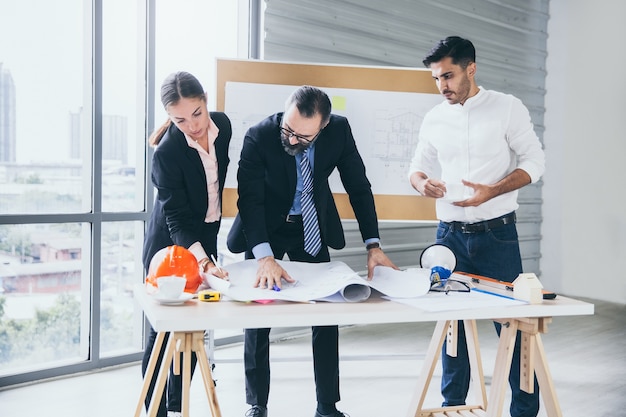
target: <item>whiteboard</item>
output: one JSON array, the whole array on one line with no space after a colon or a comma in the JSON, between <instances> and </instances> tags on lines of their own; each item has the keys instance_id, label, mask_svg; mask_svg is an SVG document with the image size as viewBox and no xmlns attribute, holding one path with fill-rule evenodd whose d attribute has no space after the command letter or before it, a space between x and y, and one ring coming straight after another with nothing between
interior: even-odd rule
<instances>
[{"instance_id":1,"label":"whiteboard","mask_svg":"<svg viewBox=\"0 0 626 417\"><path fill-rule=\"evenodd\" d=\"M237 199L236 174L241 147L246 130L270 115L284 110L284 102L295 88L302 85L316 86L327 92L333 102L333 112L348 117L373 188L378 220L436 220L434 199L423 197L410 187L406 176L410 160L416 146L421 120L428 109L442 100L429 70L421 68L365 66L278 62L259 60L222 59L216 59L216 109L227 113L232 120L234 129L230 152L231 163L228 169L227 183L223 193L222 213L226 218L237 214ZM341 219L354 219L354 213L337 175L333 174L330 179L334 199ZM225 104L228 89L228 105Z\"/></svg>"},{"instance_id":2,"label":"whiteboard","mask_svg":"<svg viewBox=\"0 0 626 417\"><path fill-rule=\"evenodd\" d=\"M329 95L332 105L332 112L348 118L359 151L364 161L374 194L397 195L416 194L408 182L407 175L411 159L417 145L419 130L425 114L442 100L440 95L410 92L395 92L327 87L322 89ZM225 90L225 111L231 120L233 131L229 153L233 168L237 166L246 130L273 113L284 111L285 101L298 86L236 82L227 82ZM330 178L331 190L335 193L345 193L337 171ZM226 188L237 188L236 169L230 169L226 181Z\"/></svg>"}]
</instances>

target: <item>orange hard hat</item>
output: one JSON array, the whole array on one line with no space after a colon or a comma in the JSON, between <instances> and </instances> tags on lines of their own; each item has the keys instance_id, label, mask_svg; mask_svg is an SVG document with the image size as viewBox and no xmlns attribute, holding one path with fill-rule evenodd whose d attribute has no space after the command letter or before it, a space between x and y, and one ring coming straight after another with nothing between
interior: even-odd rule
<instances>
[{"instance_id":1,"label":"orange hard hat","mask_svg":"<svg viewBox=\"0 0 626 417\"><path fill-rule=\"evenodd\" d=\"M196 257L187 249L181 246L176 245L172 245L159 250L153 257L150 262L146 283L156 287L156 278L164 276L176 276L186 278L187 282L184 291L190 293L195 293L202 282Z\"/></svg>"}]
</instances>

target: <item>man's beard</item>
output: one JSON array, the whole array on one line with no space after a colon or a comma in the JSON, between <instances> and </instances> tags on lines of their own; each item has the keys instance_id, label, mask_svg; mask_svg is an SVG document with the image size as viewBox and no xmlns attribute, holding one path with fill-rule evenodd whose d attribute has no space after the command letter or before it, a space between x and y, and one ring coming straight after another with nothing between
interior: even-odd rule
<instances>
[{"instance_id":1,"label":"man's beard","mask_svg":"<svg viewBox=\"0 0 626 417\"><path fill-rule=\"evenodd\" d=\"M299 142L297 144L293 145L290 144L289 139L284 138L280 138L284 149L289 155L294 156L299 153L301 153L305 151L310 145L305 145Z\"/></svg>"}]
</instances>

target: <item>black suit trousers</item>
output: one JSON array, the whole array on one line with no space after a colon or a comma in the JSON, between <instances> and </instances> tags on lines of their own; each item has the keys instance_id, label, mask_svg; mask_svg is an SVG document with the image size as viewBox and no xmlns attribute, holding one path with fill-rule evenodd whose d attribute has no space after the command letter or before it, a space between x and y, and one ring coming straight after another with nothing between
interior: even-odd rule
<instances>
[{"instance_id":1,"label":"black suit trousers","mask_svg":"<svg viewBox=\"0 0 626 417\"><path fill-rule=\"evenodd\" d=\"M313 360L317 402L333 404L340 400L339 383L338 326L312 326L312 340ZM270 328L245 329L244 361L246 385L246 400L249 405L256 405L267 406L270 384L269 339ZM330 261L328 249L324 244L317 256L313 257L304 251L303 244L303 230L302 223L285 223L274 236L270 236L270 244L276 259L282 259L287 253L289 260L316 263ZM248 259L254 258L250 251L245 254Z\"/></svg>"}]
</instances>

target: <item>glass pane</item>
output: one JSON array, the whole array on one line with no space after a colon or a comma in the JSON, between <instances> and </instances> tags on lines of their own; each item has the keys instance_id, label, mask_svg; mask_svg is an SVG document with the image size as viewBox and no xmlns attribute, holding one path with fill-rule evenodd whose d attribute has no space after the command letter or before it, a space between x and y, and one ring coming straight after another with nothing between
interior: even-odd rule
<instances>
[{"instance_id":1,"label":"glass pane","mask_svg":"<svg viewBox=\"0 0 626 417\"><path fill-rule=\"evenodd\" d=\"M112 222L102 224L101 302L100 323L100 342L101 357L138 351L142 349L143 335L142 330L143 320L141 311L133 300L133 285L143 282L143 267L141 261L141 253L143 241L144 227L143 222Z\"/></svg>"},{"instance_id":2,"label":"glass pane","mask_svg":"<svg viewBox=\"0 0 626 417\"><path fill-rule=\"evenodd\" d=\"M77 223L54 224L0 225L0 375L14 374L28 370L41 369L87 360L88 356L90 299L89 294L89 256L82 256L90 253L90 225Z\"/></svg>"},{"instance_id":3,"label":"glass pane","mask_svg":"<svg viewBox=\"0 0 626 417\"><path fill-rule=\"evenodd\" d=\"M179 71L188 71L197 77L207 92L208 96L209 110L215 110L216 95L215 62L216 58L238 58L239 9L239 1L204 0L159 0L156 4L156 44L155 75L156 83L155 90L156 126L161 125L168 117L161 104L159 92L161 83L169 73ZM243 39L247 39L247 30L244 31ZM185 24L172 24L172 22L185 22Z\"/></svg>"},{"instance_id":4,"label":"glass pane","mask_svg":"<svg viewBox=\"0 0 626 417\"><path fill-rule=\"evenodd\" d=\"M145 137L145 65L146 59L145 44L145 13L141 12L140 2L129 2L125 0L108 0L102 3L103 13L103 44L102 133L102 210L112 212L139 211L144 210L144 167L146 142Z\"/></svg>"},{"instance_id":5,"label":"glass pane","mask_svg":"<svg viewBox=\"0 0 626 417\"><path fill-rule=\"evenodd\" d=\"M89 211L91 204L91 132L90 104L91 69L87 64L91 57L91 43L89 9L82 0L61 0L52 2L36 2L36 14L32 2L4 2L0 16L0 116L0 214L72 213Z\"/></svg>"}]
</instances>

